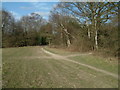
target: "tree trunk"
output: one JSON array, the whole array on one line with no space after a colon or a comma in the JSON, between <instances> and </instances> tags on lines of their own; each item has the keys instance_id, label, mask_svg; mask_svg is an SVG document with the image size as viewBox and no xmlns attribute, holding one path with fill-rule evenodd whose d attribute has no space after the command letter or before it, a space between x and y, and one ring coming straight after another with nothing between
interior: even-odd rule
<instances>
[{"instance_id":1,"label":"tree trunk","mask_svg":"<svg viewBox=\"0 0 120 90\"><path fill-rule=\"evenodd\" d=\"M97 31L96 29L95 36L95 45L97 51L98 48L98 36Z\"/></svg>"},{"instance_id":2,"label":"tree trunk","mask_svg":"<svg viewBox=\"0 0 120 90\"><path fill-rule=\"evenodd\" d=\"M67 47L70 47L71 44L69 36L67 33L68 33L67 29L64 29L65 33L66 32L65 36L66 34L67 43Z\"/></svg>"},{"instance_id":3,"label":"tree trunk","mask_svg":"<svg viewBox=\"0 0 120 90\"><path fill-rule=\"evenodd\" d=\"M88 28L88 37L90 40L91 35L90 34L89 26Z\"/></svg>"},{"instance_id":4,"label":"tree trunk","mask_svg":"<svg viewBox=\"0 0 120 90\"><path fill-rule=\"evenodd\" d=\"M67 42L67 47L70 47L71 43L69 36L70 33L69 33L67 29L64 29L66 28L62 25L64 24L61 24L62 28L65 33L65 35L67 40L66 44Z\"/></svg>"},{"instance_id":5,"label":"tree trunk","mask_svg":"<svg viewBox=\"0 0 120 90\"><path fill-rule=\"evenodd\" d=\"M49 38L48 44L49 42L49 46L51 46L51 40Z\"/></svg>"},{"instance_id":6,"label":"tree trunk","mask_svg":"<svg viewBox=\"0 0 120 90\"><path fill-rule=\"evenodd\" d=\"M95 47L97 51L98 49L98 36L97 25L96 18L95 21Z\"/></svg>"},{"instance_id":7,"label":"tree trunk","mask_svg":"<svg viewBox=\"0 0 120 90\"><path fill-rule=\"evenodd\" d=\"M90 28L89 30L88 19L86 22L88 32L87 32L89 40L91 36L90 33Z\"/></svg>"},{"instance_id":8,"label":"tree trunk","mask_svg":"<svg viewBox=\"0 0 120 90\"><path fill-rule=\"evenodd\" d=\"M67 36L67 47L70 47L71 43L68 35Z\"/></svg>"},{"instance_id":9,"label":"tree trunk","mask_svg":"<svg viewBox=\"0 0 120 90\"><path fill-rule=\"evenodd\" d=\"M61 40L61 45L64 46L64 45L63 42L64 44L63 36L63 32L61 28L61 36L60 34Z\"/></svg>"}]
</instances>

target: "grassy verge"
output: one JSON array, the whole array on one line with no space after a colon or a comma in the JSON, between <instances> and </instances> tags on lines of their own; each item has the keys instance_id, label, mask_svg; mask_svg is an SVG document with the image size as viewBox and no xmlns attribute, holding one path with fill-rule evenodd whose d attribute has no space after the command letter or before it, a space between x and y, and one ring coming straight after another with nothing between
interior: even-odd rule
<instances>
[{"instance_id":1,"label":"grassy verge","mask_svg":"<svg viewBox=\"0 0 120 90\"><path fill-rule=\"evenodd\" d=\"M85 55L81 56L83 55L79 56L71 57L69 58L72 59L78 62L84 63L98 68L103 69L110 72L117 74L118 74L118 64L117 60L111 61L104 58L99 57L90 55L87 55L83 56Z\"/></svg>"}]
</instances>

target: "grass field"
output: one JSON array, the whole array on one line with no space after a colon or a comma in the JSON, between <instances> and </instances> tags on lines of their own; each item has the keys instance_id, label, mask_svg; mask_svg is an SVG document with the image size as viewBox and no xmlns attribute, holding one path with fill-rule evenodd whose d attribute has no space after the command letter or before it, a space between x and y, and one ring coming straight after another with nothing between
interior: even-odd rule
<instances>
[{"instance_id":1,"label":"grass field","mask_svg":"<svg viewBox=\"0 0 120 90\"><path fill-rule=\"evenodd\" d=\"M49 54L46 53L38 46L34 47L30 47L12 48L7 48L3 49L3 62L2 60L3 67L3 71L2 80L3 88L49 88L117 88L118 86L118 82L117 78L113 77L113 76L102 73L98 71L98 72L89 68L76 64L75 63L63 60L61 58L57 59L54 58ZM62 56L68 56L67 58L77 62L81 62L95 67L98 68L105 70L114 74L117 74L118 70L118 66L117 61L109 61L99 57L91 55L81 55L69 57L69 55L78 54L80 54L76 52L72 52L56 49L48 48L48 47L44 49L47 50L51 52L51 53L55 53Z\"/></svg>"},{"instance_id":2,"label":"grass field","mask_svg":"<svg viewBox=\"0 0 120 90\"><path fill-rule=\"evenodd\" d=\"M61 55L68 56L70 59L80 62L90 65L95 66L95 67L103 69L114 73L118 74L118 60L113 59L115 60L108 60L108 58L104 58L99 56L95 56L91 54L87 53L81 53L83 54L76 52L71 52L57 49L53 48L50 48L46 47L45 49L53 53L60 54ZM74 55L72 57L69 55Z\"/></svg>"}]
</instances>

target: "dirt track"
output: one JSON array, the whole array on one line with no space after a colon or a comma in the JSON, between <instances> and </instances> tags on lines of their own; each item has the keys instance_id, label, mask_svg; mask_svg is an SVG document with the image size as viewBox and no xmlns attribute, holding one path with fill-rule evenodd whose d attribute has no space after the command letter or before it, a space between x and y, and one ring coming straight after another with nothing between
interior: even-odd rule
<instances>
[{"instance_id":1,"label":"dirt track","mask_svg":"<svg viewBox=\"0 0 120 90\"><path fill-rule=\"evenodd\" d=\"M77 62L71 59L66 58L68 57L67 55L67 57L55 54L48 51L42 48L41 48L43 52L45 52L47 54L51 55L52 58L54 58L54 60L63 60L68 61L73 63L78 64L85 67L89 68L98 72L99 72L109 75L118 79L118 75L112 73L98 68L85 64ZM71 55L70 54L70 56L71 56Z\"/></svg>"}]
</instances>

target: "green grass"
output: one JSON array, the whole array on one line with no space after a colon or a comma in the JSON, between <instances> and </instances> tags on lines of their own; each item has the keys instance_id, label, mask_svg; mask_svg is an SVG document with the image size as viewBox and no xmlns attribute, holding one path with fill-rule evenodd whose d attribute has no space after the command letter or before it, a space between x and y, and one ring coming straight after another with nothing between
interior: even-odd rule
<instances>
[{"instance_id":1,"label":"green grass","mask_svg":"<svg viewBox=\"0 0 120 90\"><path fill-rule=\"evenodd\" d=\"M79 56L71 57L69 58L78 62L84 63L98 68L103 69L110 72L117 74L118 74L118 64L117 60L113 60L111 61L104 58L99 57L90 55L83 55Z\"/></svg>"},{"instance_id":2,"label":"green grass","mask_svg":"<svg viewBox=\"0 0 120 90\"><path fill-rule=\"evenodd\" d=\"M53 53L65 56L67 55L74 54L78 54L78 52L71 52L67 50L63 49L59 49L55 48L44 47L44 49Z\"/></svg>"},{"instance_id":3,"label":"green grass","mask_svg":"<svg viewBox=\"0 0 120 90\"><path fill-rule=\"evenodd\" d=\"M57 60L50 58L36 58L39 57L50 57L50 55L48 55L41 51L41 47L24 47L22 48L9 48L3 49L3 87L6 88L117 88L118 86L118 80L112 76L106 75L103 73L97 72L93 70L87 68L74 63L62 60ZM65 52L63 51L61 50L61 52ZM59 52L59 49L58 51L55 52ZM71 53L70 51L69 53ZM105 66L104 68L106 68ZM51 50L52 52L52 49Z\"/></svg>"},{"instance_id":4,"label":"green grass","mask_svg":"<svg viewBox=\"0 0 120 90\"><path fill-rule=\"evenodd\" d=\"M84 63L95 67L109 71L114 73L118 74L118 60L108 60L107 58L103 58L99 56L87 55L81 55L79 56L69 57L69 58L78 62ZM52 48L47 48L49 47L45 48L47 50L53 53L66 56L66 55L77 54L82 54L78 52L72 52L64 50Z\"/></svg>"}]
</instances>

